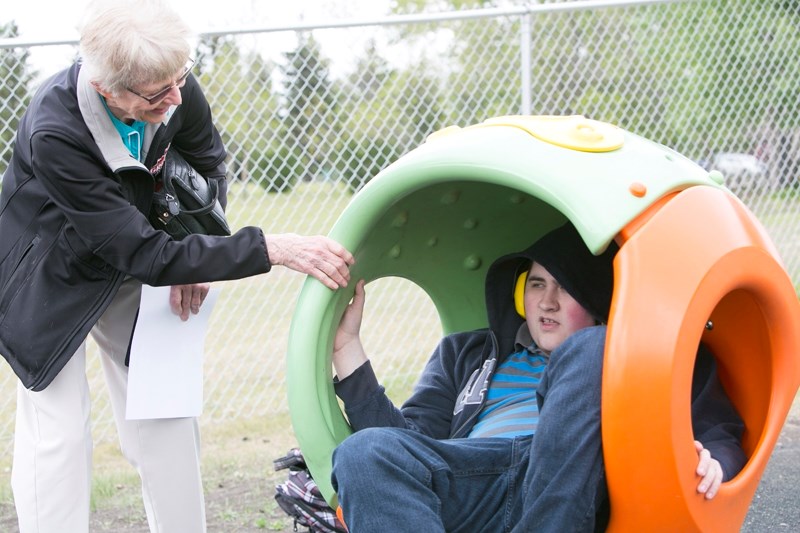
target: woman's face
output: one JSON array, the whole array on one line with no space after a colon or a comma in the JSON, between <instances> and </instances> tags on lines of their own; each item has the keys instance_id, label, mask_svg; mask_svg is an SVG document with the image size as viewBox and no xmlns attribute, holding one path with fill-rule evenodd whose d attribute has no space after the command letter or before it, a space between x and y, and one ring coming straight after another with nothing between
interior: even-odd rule
<instances>
[{"instance_id":1,"label":"woman's face","mask_svg":"<svg viewBox=\"0 0 800 533\"><path fill-rule=\"evenodd\" d=\"M527 322L532 338L540 349L549 354L570 336L581 329L595 325L595 320L549 273L543 266L534 262L528 273L524 294L524 304Z\"/></svg>"},{"instance_id":2,"label":"woman's face","mask_svg":"<svg viewBox=\"0 0 800 533\"><path fill-rule=\"evenodd\" d=\"M125 122L140 121L155 124L163 122L169 109L182 103L180 88L184 86L187 77L191 69L190 64L172 79L128 88L119 95L115 96L108 93L100 92L106 99L106 103L113 114L119 119Z\"/></svg>"}]
</instances>

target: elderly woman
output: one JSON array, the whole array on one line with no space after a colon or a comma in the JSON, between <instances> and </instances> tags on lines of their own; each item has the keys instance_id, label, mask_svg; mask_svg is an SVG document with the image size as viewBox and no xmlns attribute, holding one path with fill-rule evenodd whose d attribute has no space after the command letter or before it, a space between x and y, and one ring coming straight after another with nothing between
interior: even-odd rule
<instances>
[{"instance_id":1,"label":"elderly woman","mask_svg":"<svg viewBox=\"0 0 800 533\"><path fill-rule=\"evenodd\" d=\"M138 309L141 284L171 286L170 306L185 320L198 311L212 281L242 278L268 272L276 264L313 276L332 289L347 285L353 256L339 244L322 236L266 235L258 227L245 227L229 237L191 235L179 241L152 227L147 218L154 190L154 178L170 145L175 148L208 180L218 180L225 205L225 151L202 91L192 74L188 28L175 12L157 0L119 0L91 5L81 32L79 61L44 82L21 120L12 159L3 179L0 213L0 351L19 378L12 485L21 531L88 532L92 447L89 419L89 392L85 374L85 341L89 332L98 343L124 455L139 470L147 515L152 532L196 532L205 530L204 501L200 475L197 419L126 420L127 354Z\"/></svg>"}]
</instances>

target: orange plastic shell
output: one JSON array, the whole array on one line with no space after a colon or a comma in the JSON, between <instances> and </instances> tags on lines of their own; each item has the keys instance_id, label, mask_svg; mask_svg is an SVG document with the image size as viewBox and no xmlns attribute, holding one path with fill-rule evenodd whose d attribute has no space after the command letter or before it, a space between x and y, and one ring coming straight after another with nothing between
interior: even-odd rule
<instances>
[{"instance_id":1,"label":"orange plastic shell","mask_svg":"<svg viewBox=\"0 0 800 533\"><path fill-rule=\"evenodd\" d=\"M686 189L650 210L619 234L623 244L615 260L615 287L606 347L602 403L603 442L611 504L610 532L646 531L651 532L739 531L800 382L800 368L796 351L800 343L800 308L795 291L765 230L739 200L724 190L701 186ZM696 349L701 339L712 347L725 388L745 422L744 447L749 459L741 473L723 486L712 501L695 492L700 479L694 474L698 456L694 449L690 413L691 382Z\"/></svg>"}]
</instances>

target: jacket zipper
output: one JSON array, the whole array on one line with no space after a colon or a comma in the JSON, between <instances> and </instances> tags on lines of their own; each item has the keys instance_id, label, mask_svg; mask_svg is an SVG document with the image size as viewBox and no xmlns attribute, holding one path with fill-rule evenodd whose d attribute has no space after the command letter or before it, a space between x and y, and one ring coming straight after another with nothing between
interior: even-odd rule
<instances>
[{"instance_id":1,"label":"jacket zipper","mask_svg":"<svg viewBox=\"0 0 800 533\"><path fill-rule=\"evenodd\" d=\"M451 433L450 438L460 438L464 437L465 429L480 413L485 403L486 399L484 395L483 400L475 409L461 424L456 431ZM492 349L489 356L482 359L480 368L482 368L486 361L494 354L496 360L499 348L497 340L494 332L490 331L490 339L492 343ZM492 369L492 373L487 377L490 382L496 370L497 365Z\"/></svg>"}]
</instances>

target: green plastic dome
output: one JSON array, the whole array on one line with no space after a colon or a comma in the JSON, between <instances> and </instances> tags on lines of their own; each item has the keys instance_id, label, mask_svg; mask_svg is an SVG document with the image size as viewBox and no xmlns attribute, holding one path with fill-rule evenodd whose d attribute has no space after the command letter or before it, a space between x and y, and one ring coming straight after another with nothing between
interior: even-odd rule
<instances>
[{"instance_id":1,"label":"green plastic dome","mask_svg":"<svg viewBox=\"0 0 800 533\"><path fill-rule=\"evenodd\" d=\"M449 127L430 136L425 144L408 153L379 173L353 198L330 232L330 236L352 251L356 259L351 278L371 280L392 276L406 278L424 290L435 304L445 333L485 327L484 279L488 266L500 255L526 247L540 236L569 218L594 254L603 251L619 231L661 198L697 184L720 188L721 177L705 170L675 151L609 124L575 116L565 117L507 116L465 128ZM331 452L351 431L333 393L330 358L334 333L342 312L352 296L353 287L333 292L309 277L299 296L290 331L287 363L289 404L295 432L311 472L327 500L335 507L337 497L330 483Z\"/></svg>"}]
</instances>

